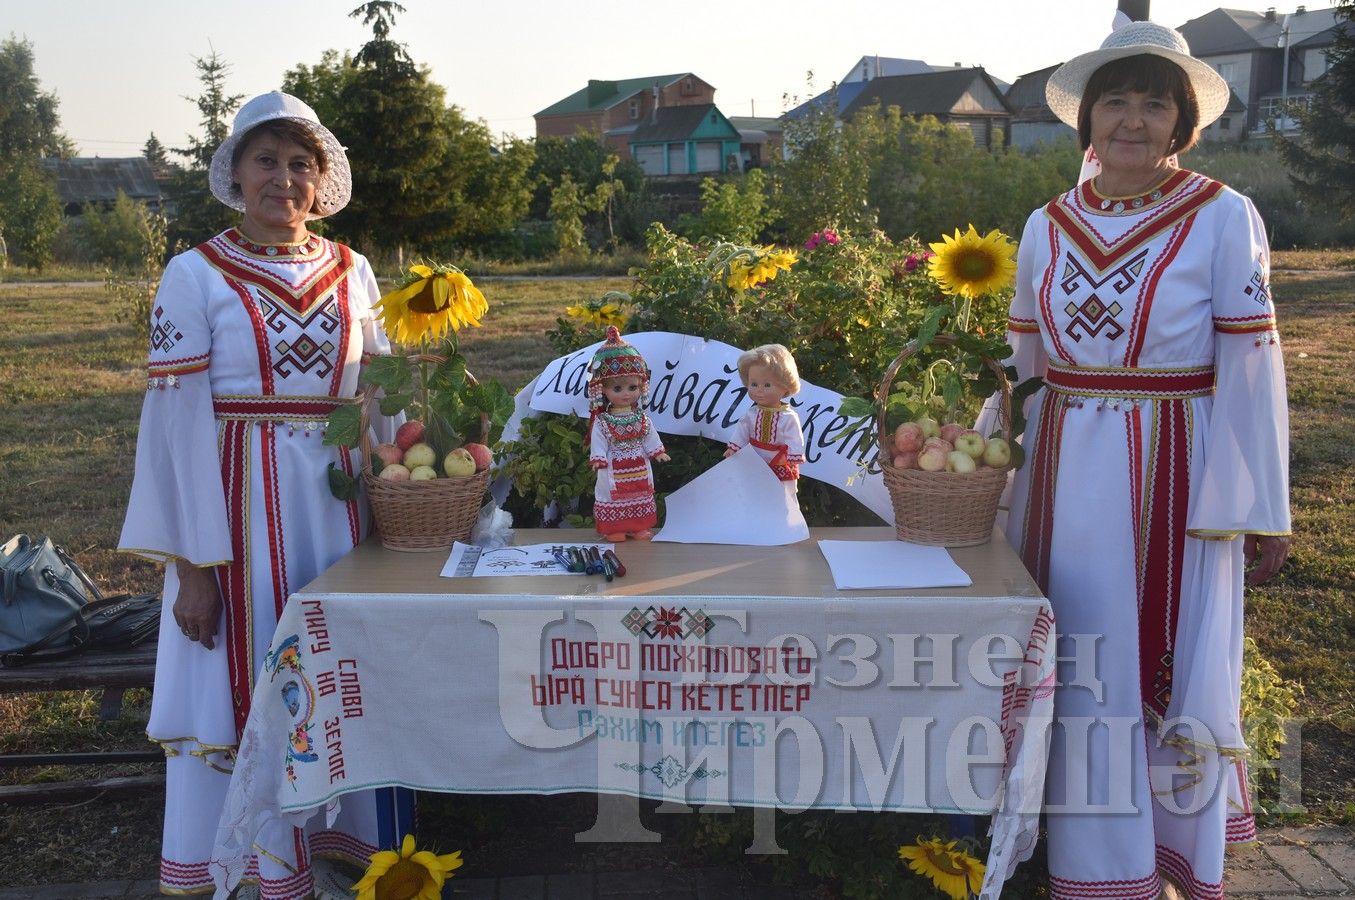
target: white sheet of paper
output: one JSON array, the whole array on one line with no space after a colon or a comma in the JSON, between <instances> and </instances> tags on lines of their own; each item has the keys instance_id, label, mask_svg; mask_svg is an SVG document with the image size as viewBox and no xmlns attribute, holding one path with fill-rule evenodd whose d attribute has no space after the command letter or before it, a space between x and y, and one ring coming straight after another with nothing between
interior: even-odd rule
<instances>
[{"instance_id":1,"label":"white sheet of paper","mask_svg":"<svg viewBox=\"0 0 1355 900\"><path fill-rule=\"evenodd\" d=\"M733 456L722 461L667 497L665 526L654 537L654 541L764 546L778 546L797 542L808 537L808 526L795 499L752 447L744 446Z\"/></svg>"},{"instance_id":2,"label":"white sheet of paper","mask_svg":"<svg viewBox=\"0 0 1355 900\"><path fill-rule=\"evenodd\" d=\"M821 540L817 542L829 565L838 589L899 589L970 586L972 581L944 547L927 546L899 541L853 541Z\"/></svg>"},{"instance_id":3,"label":"white sheet of paper","mask_svg":"<svg viewBox=\"0 0 1355 900\"><path fill-rule=\"evenodd\" d=\"M551 551L554 547L580 546L595 546L601 551L615 548L613 543L582 541L562 541L558 544L541 544L510 546L489 550L461 542L455 542L448 559L440 573L441 577L487 577L561 575L570 573L556 561ZM562 531L562 535L569 535L569 531Z\"/></svg>"}]
</instances>

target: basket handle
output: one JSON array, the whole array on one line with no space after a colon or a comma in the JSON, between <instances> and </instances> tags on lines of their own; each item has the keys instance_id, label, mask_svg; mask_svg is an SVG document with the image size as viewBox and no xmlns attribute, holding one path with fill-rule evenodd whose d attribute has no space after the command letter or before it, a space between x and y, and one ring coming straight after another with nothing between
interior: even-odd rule
<instances>
[{"instance_id":1,"label":"basket handle","mask_svg":"<svg viewBox=\"0 0 1355 900\"><path fill-rule=\"evenodd\" d=\"M890 449L892 435L886 434L887 401L895 378L902 364L922 348L916 339L909 342L887 368L875 395L877 436L882 456L892 460ZM1011 424L1011 409L1012 387L1000 363L989 357L983 357L983 363L996 375L999 385L1000 400L999 411L999 424L1004 437L1010 444L1012 439ZM958 337L951 333L939 333L930 342L949 346L958 343Z\"/></svg>"}]
</instances>

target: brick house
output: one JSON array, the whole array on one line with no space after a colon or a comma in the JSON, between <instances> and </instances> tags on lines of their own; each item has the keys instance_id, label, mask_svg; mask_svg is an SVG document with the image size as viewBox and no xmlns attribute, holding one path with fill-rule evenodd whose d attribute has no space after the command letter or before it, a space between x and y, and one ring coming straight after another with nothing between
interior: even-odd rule
<instances>
[{"instance_id":1,"label":"brick house","mask_svg":"<svg viewBox=\"0 0 1355 900\"><path fill-rule=\"evenodd\" d=\"M715 88L690 72L619 80L589 80L587 86L535 114L536 137L571 137L581 130L598 135L623 158L631 158L630 144L632 135L643 125L653 122L657 111L668 108L713 105Z\"/></svg>"}]
</instances>

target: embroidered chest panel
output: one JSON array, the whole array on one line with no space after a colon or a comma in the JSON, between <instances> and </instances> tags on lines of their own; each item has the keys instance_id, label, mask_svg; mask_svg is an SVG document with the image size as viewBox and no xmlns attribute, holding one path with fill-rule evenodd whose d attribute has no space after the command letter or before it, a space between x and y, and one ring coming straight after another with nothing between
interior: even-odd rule
<instances>
[{"instance_id":1,"label":"embroidered chest panel","mask_svg":"<svg viewBox=\"0 0 1355 900\"><path fill-rule=\"evenodd\" d=\"M608 438L614 452L622 451L638 452L646 433L648 424L646 415L639 411L617 415L607 412L600 413L600 417L606 430Z\"/></svg>"},{"instance_id":2,"label":"embroidered chest panel","mask_svg":"<svg viewBox=\"0 0 1355 900\"><path fill-rule=\"evenodd\" d=\"M1199 210L1218 196L1223 184L1184 170L1171 176L1160 188L1160 196L1142 208L1104 213L1100 208L1107 203L1085 185L1067 192L1045 207L1050 252L1049 263L1039 286L1038 299L1052 356L1074 364L1136 365L1147 331L1157 284L1189 235Z\"/></svg>"},{"instance_id":3,"label":"embroidered chest panel","mask_svg":"<svg viewBox=\"0 0 1355 900\"><path fill-rule=\"evenodd\" d=\"M226 280L239 299L253 327L263 394L297 395L338 394L351 332L346 276L353 266L351 253L341 245L313 236L303 244L282 248L249 246L237 232L229 231L198 247L199 252Z\"/></svg>"}]
</instances>

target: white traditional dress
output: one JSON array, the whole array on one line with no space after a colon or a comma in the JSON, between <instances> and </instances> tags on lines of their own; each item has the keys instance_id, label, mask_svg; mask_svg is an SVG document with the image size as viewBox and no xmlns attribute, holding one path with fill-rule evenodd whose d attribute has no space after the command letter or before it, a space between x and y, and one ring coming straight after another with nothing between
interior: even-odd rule
<instances>
[{"instance_id":1,"label":"white traditional dress","mask_svg":"<svg viewBox=\"0 0 1355 900\"><path fill-rule=\"evenodd\" d=\"M1181 170L1150 194L1135 198L1104 198L1087 182L1031 214L1021 242L1009 334L1020 379L1043 375L1046 386L1032 398L1023 442L1028 458L1014 480L1007 535L1051 600L1060 632L1060 677L1047 795L1048 856L1053 898L1148 900L1160 892L1160 869L1197 900L1221 898L1225 842L1252 840L1255 827L1247 797L1239 710L1242 638L1243 534L1289 534L1285 381L1268 278L1268 252L1264 228L1249 199L1206 177Z\"/></svg>"},{"instance_id":2,"label":"white traditional dress","mask_svg":"<svg viewBox=\"0 0 1355 900\"><path fill-rule=\"evenodd\" d=\"M635 409L627 413L600 412L595 416L590 433L590 464L597 470L594 500L594 517L599 534L633 533L650 529L658 522L651 460L665 452L657 431L642 410Z\"/></svg>"},{"instance_id":3,"label":"white traditional dress","mask_svg":"<svg viewBox=\"0 0 1355 900\"><path fill-rule=\"evenodd\" d=\"M168 262L152 310L147 394L140 421L134 482L119 549L167 562L155 684L148 734L167 754L167 789L160 880L163 893L201 893L213 889L211 853L238 739L278 616L288 596L354 547L368 531L364 504L333 498L326 477L331 464L351 475L358 469L357 454L322 444L323 425L334 407L355 394L362 359L390 348L372 308L379 291L368 261L341 245L313 235L296 245L254 245L233 228ZM264 898L301 898L312 891L311 854L342 856L363 864L378 842L376 804L348 799L334 828L304 833L278 821L261 833L246 878L258 880ZM171 616L179 585L173 560L216 567L224 608L215 650L187 640Z\"/></svg>"},{"instance_id":4,"label":"white traditional dress","mask_svg":"<svg viewBox=\"0 0 1355 900\"><path fill-rule=\"evenodd\" d=\"M796 412L786 404L772 408L755 405L736 424L734 433L727 446L736 451L750 444L761 458L765 460L786 489L788 495L793 499L797 491L800 465L804 462L804 439L800 420Z\"/></svg>"}]
</instances>

